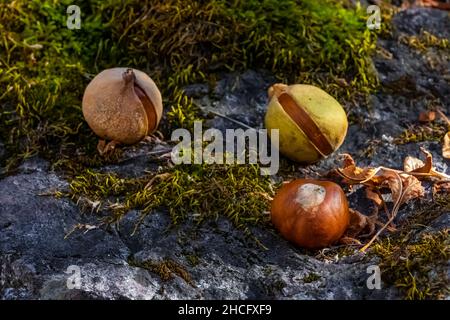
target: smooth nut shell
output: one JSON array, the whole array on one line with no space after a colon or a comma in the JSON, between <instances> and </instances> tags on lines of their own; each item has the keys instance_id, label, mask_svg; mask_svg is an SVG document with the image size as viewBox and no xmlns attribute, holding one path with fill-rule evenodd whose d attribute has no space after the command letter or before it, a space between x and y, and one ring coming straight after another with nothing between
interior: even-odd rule
<instances>
[{"instance_id":1,"label":"smooth nut shell","mask_svg":"<svg viewBox=\"0 0 450 320\"><path fill-rule=\"evenodd\" d=\"M310 249L316 249L326 247L334 243L341 238L348 226L350 221L350 216L346 197L340 186L332 182L306 179L297 179L283 186L278 192L272 201L271 212L271 218L274 225L285 238L299 246ZM303 207L299 202L299 188L308 184L312 184L326 190L323 200L317 206L309 207Z\"/></svg>"},{"instance_id":2,"label":"smooth nut shell","mask_svg":"<svg viewBox=\"0 0 450 320\"><path fill-rule=\"evenodd\" d=\"M139 142L148 134L155 130L162 116L162 97L156 85L148 75L136 69L132 69L135 76L135 82L149 98L154 108L154 112L153 117L155 120L151 128L150 126L148 114L142 102L133 87L133 83L127 83L124 79L123 75L129 69L125 68L114 68L105 70L100 73L90 82L85 91L83 98L83 114L90 128L101 138L107 140L115 141L126 144L133 144Z\"/></svg>"},{"instance_id":3,"label":"smooth nut shell","mask_svg":"<svg viewBox=\"0 0 450 320\"><path fill-rule=\"evenodd\" d=\"M342 144L345 138L348 127L348 123L346 113L338 101L321 89L310 85L302 85L298 84L289 86L280 84L276 84L269 90L270 100L265 118L265 127L268 129L279 129L279 149L282 154L294 161L305 163L312 163L327 155L319 150L316 145L312 144L306 133L289 115L280 103L279 96L283 93L287 93L296 102L315 124L319 128L321 133L331 146L331 151L338 149Z\"/></svg>"}]
</instances>

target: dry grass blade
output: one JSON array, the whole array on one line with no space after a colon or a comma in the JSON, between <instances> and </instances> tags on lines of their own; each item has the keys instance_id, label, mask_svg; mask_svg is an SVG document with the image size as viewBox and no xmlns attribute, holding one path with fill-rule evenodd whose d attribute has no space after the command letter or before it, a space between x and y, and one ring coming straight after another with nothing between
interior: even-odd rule
<instances>
[{"instance_id":1,"label":"dry grass blade","mask_svg":"<svg viewBox=\"0 0 450 320\"><path fill-rule=\"evenodd\" d=\"M444 137L442 149L442 154L444 158L449 159L450 159L450 130Z\"/></svg>"}]
</instances>

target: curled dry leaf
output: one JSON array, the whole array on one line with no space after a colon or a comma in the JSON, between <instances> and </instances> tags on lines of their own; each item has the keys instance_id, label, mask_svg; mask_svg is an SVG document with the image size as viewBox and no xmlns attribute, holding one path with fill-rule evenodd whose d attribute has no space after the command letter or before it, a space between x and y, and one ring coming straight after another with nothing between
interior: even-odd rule
<instances>
[{"instance_id":1,"label":"curled dry leaf","mask_svg":"<svg viewBox=\"0 0 450 320\"><path fill-rule=\"evenodd\" d=\"M444 158L449 159L450 159L450 130L444 137L442 150L442 154Z\"/></svg>"},{"instance_id":2,"label":"curled dry leaf","mask_svg":"<svg viewBox=\"0 0 450 320\"><path fill-rule=\"evenodd\" d=\"M354 238L358 236L369 236L373 234L375 230L375 224L372 218L363 214L356 210L349 208L350 218L350 223L343 237L350 238Z\"/></svg>"},{"instance_id":3,"label":"curled dry leaf","mask_svg":"<svg viewBox=\"0 0 450 320\"><path fill-rule=\"evenodd\" d=\"M399 202L399 206L404 203L406 203L411 200L417 198L423 197L425 193L424 189L422 185L418 179L414 176L404 174L400 174L400 177L402 181L403 191L403 193L399 199L400 203Z\"/></svg>"},{"instance_id":4,"label":"curled dry leaf","mask_svg":"<svg viewBox=\"0 0 450 320\"><path fill-rule=\"evenodd\" d=\"M368 187L367 187L365 191L366 191L366 197L374 202L377 206L377 207L381 207L382 206L384 202L379 192L376 192L372 189Z\"/></svg>"},{"instance_id":5,"label":"curled dry leaf","mask_svg":"<svg viewBox=\"0 0 450 320\"><path fill-rule=\"evenodd\" d=\"M379 187L386 179L390 174L386 175L385 172L395 172L399 174L406 174L414 176L420 179L432 178L443 181L450 181L450 176L437 171L433 168L432 154L423 148L419 148L426 157L425 162L417 158L409 156L404 159L404 170L398 170L385 167L382 166L374 168L369 167L365 168L357 167L352 157L348 154L344 154L344 167L336 170L339 175L344 178L344 182L350 184L362 184L373 187Z\"/></svg>"},{"instance_id":6,"label":"curled dry leaf","mask_svg":"<svg viewBox=\"0 0 450 320\"><path fill-rule=\"evenodd\" d=\"M396 203L401 197L403 190L403 185L402 180L398 173L397 172L389 171L384 171L383 174L384 182L383 180L382 186L388 187L390 189L392 197L392 202Z\"/></svg>"},{"instance_id":7,"label":"curled dry leaf","mask_svg":"<svg viewBox=\"0 0 450 320\"><path fill-rule=\"evenodd\" d=\"M339 244L348 246L349 245L361 245L361 243L358 239L344 235L338 242Z\"/></svg>"},{"instance_id":8,"label":"curled dry leaf","mask_svg":"<svg viewBox=\"0 0 450 320\"><path fill-rule=\"evenodd\" d=\"M384 167L370 168L363 168L357 167L352 157L348 154L344 155L344 168L337 169L338 174L344 178L344 182L351 184L361 184L366 186L366 194L368 198L376 203L379 208L384 202L378 190L385 188L389 189L392 197L393 207L390 213L388 212L388 220L381 228L361 250L363 253L371 245L384 230L390 226L396 216L401 205L413 199L424 196L424 188L416 175L420 177L432 177L447 178L445 174L436 173L432 167L432 155L422 148L422 152L427 156L425 161L410 157L405 162L405 171L396 170ZM359 214L353 210L351 223L346 236L351 237L359 234L364 225L369 223L369 217ZM375 230L376 217L373 217L371 228Z\"/></svg>"},{"instance_id":9,"label":"curled dry leaf","mask_svg":"<svg viewBox=\"0 0 450 320\"><path fill-rule=\"evenodd\" d=\"M337 170L338 174L342 176L346 183L353 184L367 183L371 184L370 182L374 179L375 175L379 172L380 168L361 168L356 166L354 161L352 157L348 154L343 154L344 160L344 168L338 168Z\"/></svg>"},{"instance_id":10,"label":"curled dry leaf","mask_svg":"<svg viewBox=\"0 0 450 320\"><path fill-rule=\"evenodd\" d=\"M420 150L426 156L425 162L417 158L409 156L405 158L404 163L404 171L409 174L413 175L419 178L436 178L440 180L450 180L450 176L440 172L436 171L433 167L433 161L432 154L423 148L421 146Z\"/></svg>"},{"instance_id":11,"label":"curled dry leaf","mask_svg":"<svg viewBox=\"0 0 450 320\"><path fill-rule=\"evenodd\" d=\"M411 175L405 174L398 174L397 172L385 170L382 175L386 178L383 185L387 187L391 190L392 200L397 207L415 198L418 198L424 196L424 189L422 185L419 180L415 177Z\"/></svg>"},{"instance_id":12,"label":"curled dry leaf","mask_svg":"<svg viewBox=\"0 0 450 320\"><path fill-rule=\"evenodd\" d=\"M422 148L421 147L421 151L425 154L426 158L426 162L425 163L421 160L417 158L411 156L407 156L404 161L404 171L407 172L425 173L429 173L432 169L432 156L429 152Z\"/></svg>"},{"instance_id":13,"label":"curled dry leaf","mask_svg":"<svg viewBox=\"0 0 450 320\"><path fill-rule=\"evenodd\" d=\"M424 195L424 191L423 187L420 182L416 177L409 175L405 174L401 175L394 171L386 171L388 177L385 181L391 189L394 205L388 220L378 231L364 247L359 250L364 253L369 247L378 237L393 221L396 216L400 206L410 200Z\"/></svg>"}]
</instances>

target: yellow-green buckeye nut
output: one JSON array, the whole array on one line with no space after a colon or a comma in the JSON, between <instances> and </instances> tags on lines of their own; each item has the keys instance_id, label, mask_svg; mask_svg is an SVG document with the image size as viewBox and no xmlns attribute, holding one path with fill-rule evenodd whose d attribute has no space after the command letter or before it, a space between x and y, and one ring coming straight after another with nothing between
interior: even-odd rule
<instances>
[{"instance_id":1,"label":"yellow-green buckeye nut","mask_svg":"<svg viewBox=\"0 0 450 320\"><path fill-rule=\"evenodd\" d=\"M269 90L269 103L265 117L265 126L268 130L270 137L271 129L279 129L279 151L285 156L294 161L304 163L313 163L337 150L343 144L348 128L348 123L346 113L338 101L321 89L315 86L298 84L294 85L275 84Z\"/></svg>"}]
</instances>

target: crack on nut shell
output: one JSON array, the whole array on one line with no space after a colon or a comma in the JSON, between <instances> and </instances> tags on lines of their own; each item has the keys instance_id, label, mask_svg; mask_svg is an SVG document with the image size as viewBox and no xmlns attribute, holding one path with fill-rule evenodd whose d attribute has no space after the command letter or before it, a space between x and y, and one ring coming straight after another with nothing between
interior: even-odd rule
<instances>
[{"instance_id":1,"label":"crack on nut shell","mask_svg":"<svg viewBox=\"0 0 450 320\"><path fill-rule=\"evenodd\" d=\"M157 121L157 117L156 113L155 108L151 100L145 92L135 81L134 84L134 89L137 95L141 101L143 105L147 118L148 122L147 133L148 134L152 132L156 129Z\"/></svg>"},{"instance_id":2,"label":"crack on nut shell","mask_svg":"<svg viewBox=\"0 0 450 320\"><path fill-rule=\"evenodd\" d=\"M334 150L332 146L314 121L305 110L302 106L297 103L291 96L289 93L283 92L278 96L278 100L283 109L296 124L305 134L308 138L312 145L318 150L321 155L325 156L331 154Z\"/></svg>"},{"instance_id":3,"label":"crack on nut shell","mask_svg":"<svg viewBox=\"0 0 450 320\"><path fill-rule=\"evenodd\" d=\"M126 84L132 83L134 91L141 102L144 108L145 113L148 121L146 135L152 132L156 129L157 123L157 118L156 111L154 105L151 100L145 92L145 90L141 88L137 82L136 76L132 68L128 68L123 74L123 78Z\"/></svg>"},{"instance_id":4,"label":"crack on nut shell","mask_svg":"<svg viewBox=\"0 0 450 320\"><path fill-rule=\"evenodd\" d=\"M320 205L324 201L326 194L326 189L322 186L315 184L307 183L300 186L297 191L294 201L300 205L303 209L307 209L315 207Z\"/></svg>"}]
</instances>

